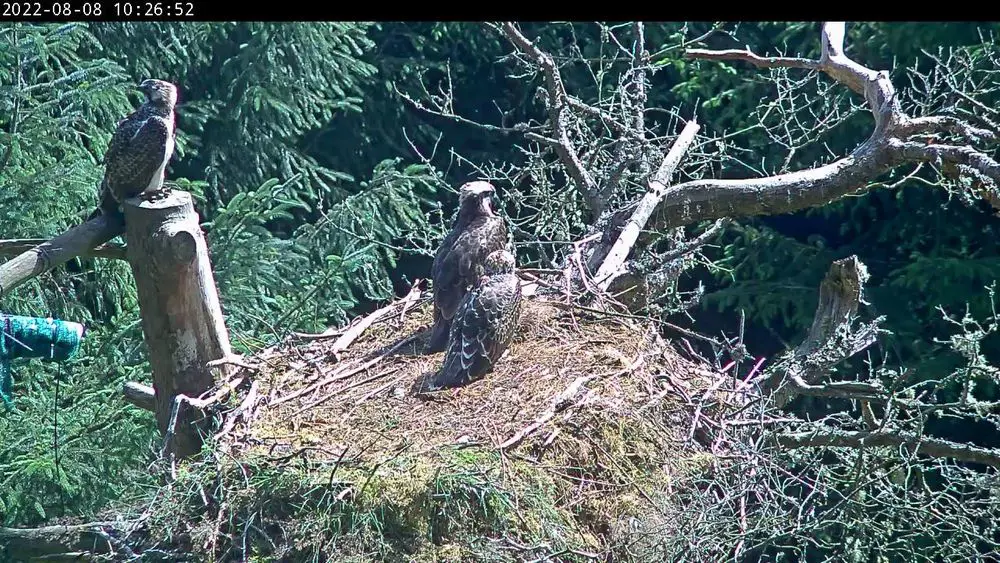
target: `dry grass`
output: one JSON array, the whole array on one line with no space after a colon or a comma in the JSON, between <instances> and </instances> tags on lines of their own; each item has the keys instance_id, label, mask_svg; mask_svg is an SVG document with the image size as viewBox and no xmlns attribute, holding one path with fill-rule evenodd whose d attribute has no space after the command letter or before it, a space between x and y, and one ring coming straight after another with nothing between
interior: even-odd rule
<instances>
[{"instance_id":1,"label":"dry grass","mask_svg":"<svg viewBox=\"0 0 1000 563\"><path fill-rule=\"evenodd\" d=\"M271 366L267 375L260 379L275 406L265 409L251 433L253 441L273 454L309 447L312 455L369 461L401 449L424 451L447 445L474 444L497 448L530 426L535 419L552 409L554 401L575 384L579 391L566 402L573 404L528 436L527 444L548 438L555 429L587 411L599 411L609 418L636 416L663 388L661 380L669 376L674 384L697 388L706 375L702 369L676 355L670 347L656 341L651 332L627 318L585 316L584 312L537 300L528 300L522 316L518 335L494 371L483 379L463 387L429 393L420 392L421 381L440 366L444 353L425 355L420 352L430 324L430 305L425 301L401 315L396 311L373 324L336 361L332 352L334 337L301 344L290 342L257 358ZM660 415L670 400L658 402Z\"/></svg>"}]
</instances>

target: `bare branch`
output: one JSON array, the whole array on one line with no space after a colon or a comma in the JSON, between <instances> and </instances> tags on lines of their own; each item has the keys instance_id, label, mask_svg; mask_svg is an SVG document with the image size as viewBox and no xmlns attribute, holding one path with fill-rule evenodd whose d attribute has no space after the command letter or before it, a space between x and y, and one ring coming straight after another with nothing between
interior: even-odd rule
<instances>
[{"instance_id":1,"label":"bare branch","mask_svg":"<svg viewBox=\"0 0 1000 563\"><path fill-rule=\"evenodd\" d=\"M7 239L5 240L0 240L0 255L13 256L26 252L46 242L46 239ZM89 258L94 257L124 260L126 259L126 251L125 246L121 245L104 244L86 251L79 256Z\"/></svg>"},{"instance_id":2,"label":"bare branch","mask_svg":"<svg viewBox=\"0 0 1000 563\"><path fill-rule=\"evenodd\" d=\"M879 140L870 140L846 157L821 167L757 179L735 180L697 180L673 186L657 208L652 228L660 230L726 217L734 218L761 215L776 215L828 204L847 195L863 191L870 182L901 163Z\"/></svg>"},{"instance_id":3,"label":"bare branch","mask_svg":"<svg viewBox=\"0 0 1000 563\"><path fill-rule=\"evenodd\" d=\"M823 385L811 385L798 375L794 375L790 378L796 393L810 396L849 399L885 400L885 391L880 385L863 382L833 382Z\"/></svg>"},{"instance_id":4,"label":"bare branch","mask_svg":"<svg viewBox=\"0 0 1000 563\"><path fill-rule=\"evenodd\" d=\"M82 255L123 233L124 226L120 219L102 215L83 224L72 228L60 235L31 249L0 265L0 297L34 277L38 276L74 258Z\"/></svg>"},{"instance_id":5,"label":"bare branch","mask_svg":"<svg viewBox=\"0 0 1000 563\"><path fill-rule=\"evenodd\" d=\"M889 150L888 135L894 125L907 120L895 100L894 89L886 73L875 72L852 61L843 54L843 23L826 23L823 29L823 56L819 61L781 57L764 58L749 51L727 51L689 50L685 53L691 58L722 60L743 60L764 68L782 67L820 70L855 91L864 94L876 121L876 128L871 137L848 156L827 165L812 169L758 179L736 180L699 180L675 186L661 204L656 222L657 228L668 228L708 219L766 214L785 213L828 203L862 189L871 181L901 163Z\"/></svg>"},{"instance_id":6,"label":"bare branch","mask_svg":"<svg viewBox=\"0 0 1000 563\"><path fill-rule=\"evenodd\" d=\"M874 71L849 59L843 51L844 27L843 22L825 23L823 30L823 55L819 61L781 57L761 57L748 50L713 51L701 49L687 50L687 56L695 59L745 61L762 68L799 68L822 71L838 82L863 95L875 119L876 125L871 137L846 157L827 165L807 170L756 179L736 180L698 180L675 186L659 206L654 225L658 229L680 226L707 219L787 213L825 204L865 189L881 175L902 164L939 159L966 165L992 179L1000 178L1000 165L983 153L971 147L952 147L944 145L919 145L908 140L909 136L937 131L949 132L967 139L995 142L998 133L970 126L957 118L940 116L911 119L903 113L887 73ZM992 193L991 201L1000 200Z\"/></svg>"},{"instance_id":7,"label":"bare branch","mask_svg":"<svg viewBox=\"0 0 1000 563\"><path fill-rule=\"evenodd\" d=\"M601 200L598 195L598 188L595 180L583 164L569 137L567 117L568 96L560 74L552 57L540 49L517 29L513 22L503 22L500 27L501 32L515 47L539 66L545 80L549 117L556 141L554 148L568 173L578 185L594 215L599 215L604 209L607 202Z\"/></svg>"},{"instance_id":8,"label":"bare branch","mask_svg":"<svg viewBox=\"0 0 1000 563\"><path fill-rule=\"evenodd\" d=\"M992 144L1000 142L1000 137L996 132L972 126L959 119L948 116L930 116L911 119L900 126L900 133L908 135L931 134L945 132L955 135L968 142L975 143L983 142Z\"/></svg>"},{"instance_id":9,"label":"bare branch","mask_svg":"<svg viewBox=\"0 0 1000 563\"><path fill-rule=\"evenodd\" d=\"M488 132L506 135L515 134L526 134L530 132L538 133L546 129L542 126L529 126L523 123L518 123L509 127L493 125L472 120L448 111L427 107L427 106L394 86L394 90L404 101L408 103L416 109L457 123L474 127Z\"/></svg>"},{"instance_id":10,"label":"bare branch","mask_svg":"<svg viewBox=\"0 0 1000 563\"><path fill-rule=\"evenodd\" d=\"M138 407L155 413L155 392L153 387L134 382L126 382L123 387L123 393L126 400L130 403Z\"/></svg>"},{"instance_id":11,"label":"bare branch","mask_svg":"<svg viewBox=\"0 0 1000 563\"><path fill-rule=\"evenodd\" d=\"M821 70L821 65L820 61L802 58L778 57L764 57L757 55L748 48L743 50L721 50L689 49L684 52L688 58L717 61L731 61L735 60L748 62L759 68L796 68L812 70Z\"/></svg>"},{"instance_id":12,"label":"bare branch","mask_svg":"<svg viewBox=\"0 0 1000 563\"><path fill-rule=\"evenodd\" d=\"M897 142L892 144L892 148L896 150L901 158L911 161L920 161L927 162L942 161L969 166L996 182L1000 182L1000 163L987 155L971 147L963 146L937 144L923 145L912 142Z\"/></svg>"},{"instance_id":13,"label":"bare branch","mask_svg":"<svg viewBox=\"0 0 1000 563\"><path fill-rule=\"evenodd\" d=\"M632 70L636 75L635 80L636 94L634 130L640 141L644 139L646 130L645 119L645 109L648 98L646 88L646 74L645 67L648 54L645 50L645 41L644 26L642 22L636 21L633 26L635 36L635 43L632 55L633 60Z\"/></svg>"},{"instance_id":14,"label":"bare branch","mask_svg":"<svg viewBox=\"0 0 1000 563\"><path fill-rule=\"evenodd\" d=\"M833 430L826 431L776 434L773 439L783 448L822 447L848 447L855 448L878 447L904 447L918 454L939 458L948 458L965 462L977 463L1000 468L1000 454L995 450L957 443L946 440L926 437L913 433L884 430L871 432L867 431L852 432Z\"/></svg>"},{"instance_id":15,"label":"bare branch","mask_svg":"<svg viewBox=\"0 0 1000 563\"><path fill-rule=\"evenodd\" d=\"M839 382L817 385L836 364L873 344L877 335L877 321L857 331L852 327L862 296L863 286L868 278L866 268L855 255L834 262L820 286L818 304L809 335L786 359L767 370L763 387L766 392L774 392L773 402L779 408L788 403L796 393L828 397L875 399L882 395L880 386L874 384Z\"/></svg>"},{"instance_id":16,"label":"bare branch","mask_svg":"<svg viewBox=\"0 0 1000 563\"><path fill-rule=\"evenodd\" d=\"M679 164L681 159L694 140L700 127L693 118L686 125L663 160L659 168L650 182L649 189L642 199L598 270L594 280L602 291L606 291L613 281L615 276L620 274L628 256L640 233L652 215L657 206L667 193L667 183Z\"/></svg>"}]
</instances>

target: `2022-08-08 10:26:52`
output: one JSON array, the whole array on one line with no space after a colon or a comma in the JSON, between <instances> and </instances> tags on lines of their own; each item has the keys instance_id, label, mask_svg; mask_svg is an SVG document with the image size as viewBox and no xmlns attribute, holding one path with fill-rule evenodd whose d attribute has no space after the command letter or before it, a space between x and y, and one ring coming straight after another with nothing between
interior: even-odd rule
<instances>
[{"instance_id":1,"label":"2022-08-08 10:26:52","mask_svg":"<svg viewBox=\"0 0 1000 563\"><path fill-rule=\"evenodd\" d=\"M22 18L28 19L39 18L65 18L70 20L92 18L124 19L135 18L191 18L196 16L196 4L192 2L174 2L78 1L62 1L40 2L35 1L17 2L0 2L0 20Z\"/></svg>"}]
</instances>

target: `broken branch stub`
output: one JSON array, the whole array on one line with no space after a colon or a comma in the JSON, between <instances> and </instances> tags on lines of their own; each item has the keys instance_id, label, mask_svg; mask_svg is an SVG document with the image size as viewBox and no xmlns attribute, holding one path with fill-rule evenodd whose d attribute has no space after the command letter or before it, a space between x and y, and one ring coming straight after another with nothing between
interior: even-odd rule
<instances>
[{"instance_id":1,"label":"broken branch stub","mask_svg":"<svg viewBox=\"0 0 1000 563\"><path fill-rule=\"evenodd\" d=\"M230 342L224 322L207 246L190 193L174 190L164 199L154 202L127 200L123 206L128 243L127 252L136 282L144 335L149 354L155 392L155 413L161 433L166 432L174 399L179 395L198 397L216 387L215 375L208 362L232 356ZM179 422L172 445L175 455L182 457L198 452L202 444L196 422L199 414L188 408ZM228 375L229 367L224 365L223 374Z\"/></svg>"},{"instance_id":2,"label":"broken branch stub","mask_svg":"<svg viewBox=\"0 0 1000 563\"><path fill-rule=\"evenodd\" d=\"M806 339L781 362L773 367L763 381L764 392L774 392L773 402L780 409L797 394L850 398L875 398L882 392L881 387L875 383L841 382L817 385L836 364L863 350L875 342L881 318L858 329L852 327L862 300L863 287L869 276L865 267L855 255L833 262L820 287L818 302L812 326Z\"/></svg>"}]
</instances>

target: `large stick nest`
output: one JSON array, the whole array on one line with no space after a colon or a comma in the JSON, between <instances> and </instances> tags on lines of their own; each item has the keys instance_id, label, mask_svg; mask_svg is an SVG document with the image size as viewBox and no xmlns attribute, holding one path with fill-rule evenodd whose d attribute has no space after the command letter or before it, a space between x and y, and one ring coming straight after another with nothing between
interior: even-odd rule
<instances>
[{"instance_id":1,"label":"large stick nest","mask_svg":"<svg viewBox=\"0 0 1000 563\"><path fill-rule=\"evenodd\" d=\"M248 421L227 433L220 444L238 459L252 457L285 467L302 462L318 486L342 483L332 494L358 511L405 513L409 537L424 538L404 549L412 561L416 552L431 549L430 559L458 557L439 550L460 545L466 559L496 558L512 545L553 542L594 552L613 550L638 520L642 526L670 527L671 495L678 480L708 459L692 436L692 416L699 401L720 375L681 357L650 325L637 318L598 313L536 297L525 301L517 335L493 371L480 380L458 388L423 393L422 380L440 367L444 355L422 353L431 323L431 306L417 291L341 330L322 335L300 335L254 357L261 369L253 376L262 396ZM454 516L484 510L488 502L454 506L457 492L444 493L459 482L484 498L504 498L505 515ZM441 533L441 517L471 522L482 517L495 523L487 530ZM354 553L374 549L392 560L383 539L369 540ZM501 551L485 551L480 541L460 538L490 538ZM344 544L325 555L344 557ZM260 505L263 491L247 492ZM484 476L473 484L464 480L472 474Z\"/></svg>"},{"instance_id":2,"label":"large stick nest","mask_svg":"<svg viewBox=\"0 0 1000 563\"><path fill-rule=\"evenodd\" d=\"M248 433L249 443L266 448L271 455L302 450L312 456L331 456L341 460L372 461L403 448L420 451L451 445L478 445L506 449L535 449L556 439L562 427L579 422L579 412L601 413L605 419L634 419L643 424L684 424L690 417L677 399L709 385L715 378L704 368L681 357L650 328L635 319L598 314L539 299L526 299L516 337L491 374L467 386L435 392L421 392L421 381L440 367L444 353L426 354L422 351L431 321L430 303L409 297L375 313L373 323L352 341L351 329L305 342L290 340L256 358L269 366L258 380L271 397ZM677 427L673 437L682 442L688 428ZM665 410L677 415L664 420Z\"/></svg>"}]
</instances>

